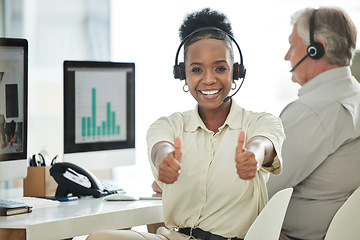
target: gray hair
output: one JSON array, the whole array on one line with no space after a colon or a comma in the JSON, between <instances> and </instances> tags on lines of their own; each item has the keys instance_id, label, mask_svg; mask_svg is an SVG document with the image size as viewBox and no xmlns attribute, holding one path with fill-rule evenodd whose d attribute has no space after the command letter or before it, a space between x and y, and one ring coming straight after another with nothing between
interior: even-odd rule
<instances>
[{"instance_id":1,"label":"gray hair","mask_svg":"<svg viewBox=\"0 0 360 240\"><path fill-rule=\"evenodd\" d=\"M318 9L315 15L314 28L314 41L323 41L325 44L325 55L328 63L343 66L350 66L356 50L356 44L357 30L355 25L346 12L338 8L327 8L323 7ZM310 19L315 9L311 8L307 8L296 12L292 15L291 22L292 25L297 24L297 31L299 35L303 40L306 45L310 45L309 29L310 27Z\"/></svg>"}]
</instances>

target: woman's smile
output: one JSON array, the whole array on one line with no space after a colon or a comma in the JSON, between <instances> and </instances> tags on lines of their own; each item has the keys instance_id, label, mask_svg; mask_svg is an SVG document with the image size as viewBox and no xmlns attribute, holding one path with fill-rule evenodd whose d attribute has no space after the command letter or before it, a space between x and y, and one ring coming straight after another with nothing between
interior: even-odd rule
<instances>
[{"instance_id":1,"label":"woman's smile","mask_svg":"<svg viewBox=\"0 0 360 240\"><path fill-rule=\"evenodd\" d=\"M212 99L217 97L219 96L222 89L222 88L218 89L204 90L199 90L199 91L204 97L209 99L210 98Z\"/></svg>"}]
</instances>

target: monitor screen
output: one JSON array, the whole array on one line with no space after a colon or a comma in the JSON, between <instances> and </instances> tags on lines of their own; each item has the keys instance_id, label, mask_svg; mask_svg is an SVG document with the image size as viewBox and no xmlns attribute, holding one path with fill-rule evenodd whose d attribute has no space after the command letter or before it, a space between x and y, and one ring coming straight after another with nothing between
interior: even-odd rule
<instances>
[{"instance_id":1,"label":"monitor screen","mask_svg":"<svg viewBox=\"0 0 360 240\"><path fill-rule=\"evenodd\" d=\"M4 181L25 178L27 173L27 123L28 111L27 107L28 77L28 44L26 39L20 39L0 38L0 181Z\"/></svg>"},{"instance_id":2,"label":"monitor screen","mask_svg":"<svg viewBox=\"0 0 360 240\"><path fill-rule=\"evenodd\" d=\"M135 163L135 63L106 62L84 61L64 61L64 161L71 162L90 169L108 168L125 165L130 165Z\"/></svg>"}]
</instances>

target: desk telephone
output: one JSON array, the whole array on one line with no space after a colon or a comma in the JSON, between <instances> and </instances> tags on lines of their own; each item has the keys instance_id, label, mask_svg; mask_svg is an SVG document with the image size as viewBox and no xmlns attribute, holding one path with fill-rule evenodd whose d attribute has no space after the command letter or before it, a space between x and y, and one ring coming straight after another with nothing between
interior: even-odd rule
<instances>
[{"instance_id":1,"label":"desk telephone","mask_svg":"<svg viewBox=\"0 0 360 240\"><path fill-rule=\"evenodd\" d=\"M61 197L68 196L69 193L75 196L92 196L97 198L99 197L121 192L125 191L115 186L107 185L109 186L104 186L104 182L99 181L91 172L74 164L67 162L55 163L50 170L50 174L55 180L58 184L57 191L56 189L55 197Z\"/></svg>"}]
</instances>

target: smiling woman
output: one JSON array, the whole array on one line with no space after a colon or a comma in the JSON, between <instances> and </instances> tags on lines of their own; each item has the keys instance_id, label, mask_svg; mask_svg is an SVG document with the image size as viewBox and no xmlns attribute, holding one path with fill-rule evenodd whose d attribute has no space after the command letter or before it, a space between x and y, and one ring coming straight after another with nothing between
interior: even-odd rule
<instances>
[{"instance_id":1,"label":"smiling woman","mask_svg":"<svg viewBox=\"0 0 360 240\"><path fill-rule=\"evenodd\" d=\"M279 174L282 168L281 147L284 136L280 119L269 114L250 112L237 105L234 99L227 100L233 82L246 75L241 63L235 63L231 43L234 42L230 23L225 14L206 8L188 15L180 28L181 45L184 44L184 62L175 65L175 77L184 80L197 104L193 110L175 113L167 117L160 118L151 125L147 134L148 153L154 177L162 190L165 224L167 229L162 228L156 235L124 231L101 232L90 235L89 239L102 239L106 236L110 239L166 239L188 239L189 235L202 239L207 235L217 239L242 239L253 221L267 202L265 180L270 173ZM238 218L239 211L243 217Z\"/></svg>"}]
</instances>

